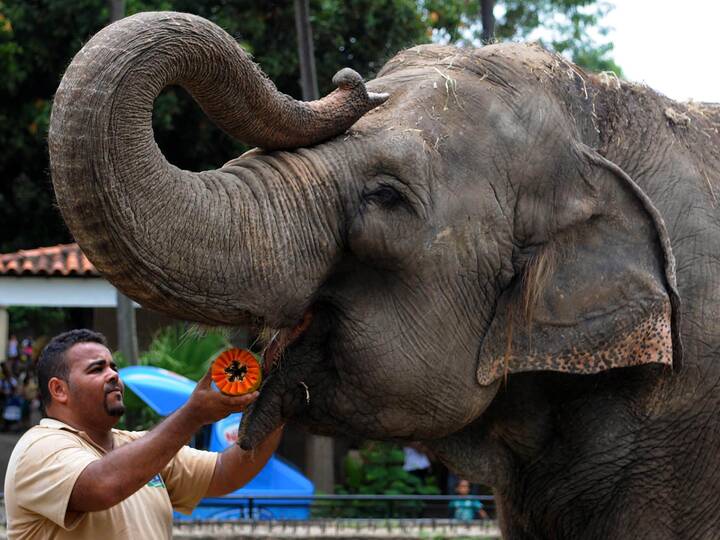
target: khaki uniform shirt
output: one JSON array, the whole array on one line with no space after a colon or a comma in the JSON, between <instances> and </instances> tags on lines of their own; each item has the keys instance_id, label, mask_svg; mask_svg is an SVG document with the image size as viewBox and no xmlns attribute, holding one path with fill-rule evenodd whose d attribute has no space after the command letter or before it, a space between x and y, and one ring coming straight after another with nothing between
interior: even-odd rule
<instances>
[{"instance_id":1,"label":"khaki uniform shirt","mask_svg":"<svg viewBox=\"0 0 720 540\"><path fill-rule=\"evenodd\" d=\"M81 513L67 511L68 502L76 480L87 465L103 456L107 452L98 446L84 433L54 419L46 418L22 436L14 448L7 469L5 483L5 497L9 539L78 539L107 540L170 539L172 535L172 509L189 514L206 492L211 480L217 457L217 453L200 451L187 447L182 448L164 469L139 490L118 504L104 511ZM144 433L112 430L115 448L141 437Z\"/></svg>"}]
</instances>

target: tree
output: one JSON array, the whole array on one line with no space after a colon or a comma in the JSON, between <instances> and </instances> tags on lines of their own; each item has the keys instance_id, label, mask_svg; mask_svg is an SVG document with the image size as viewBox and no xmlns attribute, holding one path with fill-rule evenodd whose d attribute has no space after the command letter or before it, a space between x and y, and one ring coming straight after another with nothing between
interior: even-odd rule
<instances>
[{"instance_id":1,"label":"tree","mask_svg":"<svg viewBox=\"0 0 720 540\"><path fill-rule=\"evenodd\" d=\"M0 63L3 67L0 91L0 252L72 241L55 206L48 170L46 137L52 99L65 67L85 42L110 21L108 0L0 0ZM480 0L310 0L309 4L320 95L332 90L331 77L341 67L351 67L371 79L385 62L400 49L436 38L479 43ZM282 91L300 99L301 95L293 0L207 0L125 0L127 14L150 10L189 11L214 21L238 39ZM592 0L497 0L495 36L500 39L530 38L540 25L550 28L552 38L543 38L548 45L595 69L610 69L609 46L598 46L589 36L607 7ZM157 99L154 114L155 137L169 160L180 167L195 170L213 169L246 149L215 128L181 88L169 88Z\"/></svg>"},{"instance_id":2,"label":"tree","mask_svg":"<svg viewBox=\"0 0 720 540\"><path fill-rule=\"evenodd\" d=\"M482 20L494 25L494 36L497 41L518 40L537 40L547 47L563 54L582 67L594 71L613 71L621 77L621 69L611 58L612 44L597 42L607 35L608 29L600 23L612 8L611 4L603 0L471 0L434 1L430 0L424 3L432 15L433 25L437 34L447 41L474 44L491 41L490 36L484 34L484 25L479 24ZM491 10L495 17L488 16Z\"/></svg>"},{"instance_id":3,"label":"tree","mask_svg":"<svg viewBox=\"0 0 720 540\"><path fill-rule=\"evenodd\" d=\"M0 63L3 67L3 76L0 81L0 193L0 249L4 251L66 241L70 239L54 205L48 170L46 139L52 96L59 83L60 75L70 59L90 33L102 27L107 18L107 10L100 9L105 3L94 0L74 0L72 11L65 8L65 3L47 1L29 3L18 1L7 2L0 0Z\"/></svg>"}]
</instances>

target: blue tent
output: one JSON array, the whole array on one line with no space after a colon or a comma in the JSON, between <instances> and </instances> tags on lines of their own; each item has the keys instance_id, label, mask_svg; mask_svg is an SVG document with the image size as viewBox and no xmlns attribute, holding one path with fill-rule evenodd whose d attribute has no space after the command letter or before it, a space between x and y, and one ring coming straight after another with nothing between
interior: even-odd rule
<instances>
[{"instance_id":1,"label":"blue tent","mask_svg":"<svg viewBox=\"0 0 720 540\"><path fill-rule=\"evenodd\" d=\"M181 519L232 519L243 518L266 519L307 519L309 515L309 501L283 500L282 495L310 497L314 494L314 485L292 465L285 462L276 456L272 456L264 468L244 487L224 497L204 499L190 516L184 516L176 513L175 517ZM125 384L158 414L166 417L186 402L195 387L195 382L173 372L150 366L130 366L120 370L120 376ZM208 450L220 452L236 442L238 428L242 414L237 412L212 425ZM254 501L251 508L246 500L235 498L276 495L279 499L262 499Z\"/></svg>"},{"instance_id":2,"label":"blue tent","mask_svg":"<svg viewBox=\"0 0 720 540\"><path fill-rule=\"evenodd\" d=\"M149 366L130 366L119 370L120 376L124 383L152 409L161 416L168 416L186 402L196 385L194 381L168 370Z\"/></svg>"}]
</instances>

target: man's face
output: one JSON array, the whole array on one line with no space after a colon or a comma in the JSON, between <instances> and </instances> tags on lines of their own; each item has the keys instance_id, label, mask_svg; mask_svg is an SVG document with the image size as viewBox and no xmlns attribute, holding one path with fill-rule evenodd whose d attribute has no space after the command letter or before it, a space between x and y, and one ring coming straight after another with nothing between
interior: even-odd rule
<instances>
[{"instance_id":1,"label":"man's face","mask_svg":"<svg viewBox=\"0 0 720 540\"><path fill-rule=\"evenodd\" d=\"M123 400L124 386L118 375L117 367L112 358L110 351L104 346L98 343L86 342L77 344L66 350L65 357L69 370L68 392L69 398L68 405L78 413L95 417L99 414L112 417L120 417L125 411Z\"/></svg>"}]
</instances>

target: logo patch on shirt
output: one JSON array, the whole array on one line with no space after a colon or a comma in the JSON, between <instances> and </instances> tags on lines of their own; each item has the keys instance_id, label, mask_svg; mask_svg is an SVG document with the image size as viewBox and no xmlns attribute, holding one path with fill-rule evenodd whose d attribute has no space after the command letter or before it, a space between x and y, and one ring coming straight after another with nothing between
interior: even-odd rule
<instances>
[{"instance_id":1,"label":"logo patch on shirt","mask_svg":"<svg viewBox=\"0 0 720 540\"><path fill-rule=\"evenodd\" d=\"M164 488L166 487L162 478L159 474L157 474L152 478L150 479L146 485L149 487L160 488Z\"/></svg>"}]
</instances>

